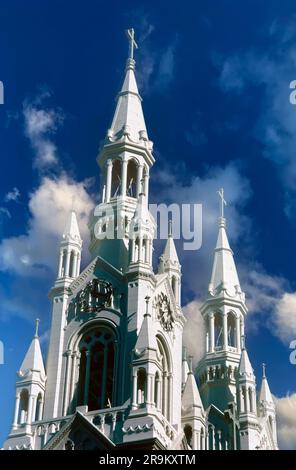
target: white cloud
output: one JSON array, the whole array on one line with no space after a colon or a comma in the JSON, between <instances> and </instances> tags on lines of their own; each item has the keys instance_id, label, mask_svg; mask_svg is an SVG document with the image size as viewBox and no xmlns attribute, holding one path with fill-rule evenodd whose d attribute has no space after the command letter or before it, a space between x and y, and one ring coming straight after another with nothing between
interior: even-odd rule
<instances>
[{"instance_id":1,"label":"white cloud","mask_svg":"<svg viewBox=\"0 0 296 470\"><path fill-rule=\"evenodd\" d=\"M279 446L281 450L296 450L296 392L285 397L280 398L274 397L276 407L277 419L277 427Z\"/></svg>"},{"instance_id":2,"label":"white cloud","mask_svg":"<svg viewBox=\"0 0 296 470\"><path fill-rule=\"evenodd\" d=\"M289 87L290 82L296 78L295 71L296 64L295 43L296 35L294 25L295 16L284 27L275 21L267 33L270 36L272 47L266 48L261 52L251 50L245 53L225 58L222 64L217 61L216 65L221 67L220 86L226 92L234 92L240 94L249 87L256 87L260 91L262 100L256 125L253 130L253 136L263 144L262 156L272 161L276 166L281 179L286 200L284 209L286 214L290 219L295 220L296 196L296 162L295 158L296 136L296 107L291 104L289 98L291 91Z\"/></svg>"},{"instance_id":3,"label":"white cloud","mask_svg":"<svg viewBox=\"0 0 296 470\"><path fill-rule=\"evenodd\" d=\"M30 196L29 204L30 216L27 232L19 236L7 238L2 241L0 245L0 265L2 271L8 271L23 276L39 276L46 275L48 270L55 272L57 264L57 258L54 254L58 249L58 244L65 226L66 218L71 208L72 202L72 197L75 196L75 207L80 225L81 233L86 245L88 238L87 222L89 214L94 205L87 191L87 182L77 182L63 174L58 178L54 178L44 177L41 181L40 185ZM87 252L87 248L83 251Z\"/></svg>"},{"instance_id":4,"label":"white cloud","mask_svg":"<svg viewBox=\"0 0 296 470\"><path fill-rule=\"evenodd\" d=\"M264 267L255 261L256 255L256 235L252 228L252 221L244 215L244 206L251 196L251 190L248 181L241 176L238 165L233 162L223 168L217 167L212 168L202 177L194 176L188 184L184 184L183 178L178 179L179 168L172 169L168 167L162 168L156 173L155 178L159 181L157 199L178 203L203 203L203 243L201 249L197 251L184 251L182 244L176 240L176 245L183 271L182 282L183 293L190 293L197 303L193 304L197 309L199 303L205 299L210 278L218 229L217 221L219 213L219 205L217 191L220 187L224 187L226 198L228 202L226 209L227 227L228 237L233 250L237 244L240 248L238 253L234 253L238 273L242 288L246 294L246 301L249 311L247 319L247 333L256 333L262 324L267 328L286 345L290 339L296 338L296 294L292 292L289 281L283 277L269 274L265 271ZM197 330L189 328L186 340L191 345L190 334L194 343ZM164 189L159 194L159 185Z\"/></svg>"},{"instance_id":5,"label":"white cloud","mask_svg":"<svg viewBox=\"0 0 296 470\"><path fill-rule=\"evenodd\" d=\"M5 195L4 200L6 202L14 201L14 202L18 201L18 200L20 196L20 192L18 188L16 187L15 187Z\"/></svg>"},{"instance_id":6,"label":"white cloud","mask_svg":"<svg viewBox=\"0 0 296 470\"><path fill-rule=\"evenodd\" d=\"M296 292L290 293L285 292L277 303L275 310L274 318L274 322L277 330L277 334L283 342L288 343L292 340L296 338Z\"/></svg>"},{"instance_id":7,"label":"white cloud","mask_svg":"<svg viewBox=\"0 0 296 470\"><path fill-rule=\"evenodd\" d=\"M58 163L57 150L56 146L51 139L52 135L57 131L58 127L62 122L64 118L60 110L58 111L51 109L46 110L37 107L36 100L34 104L26 102L24 105L23 112L25 123L25 133L30 141L31 145L35 152L34 165L39 169L45 169Z\"/></svg>"},{"instance_id":8,"label":"white cloud","mask_svg":"<svg viewBox=\"0 0 296 470\"><path fill-rule=\"evenodd\" d=\"M204 354L205 344L204 345L205 332L203 320L199 308L200 310L201 303L195 300L186 305L183 309L183 312L187 320L183 332L183 337L184 345L187 351L187 356L193 356L193 366L195 367Z\"/></svg>"},{"instance_id":9,"label":"white cloud","mask_svg":"<svg viewBox=\"0 0 296 470\"><path fill-rule=\"evenodd\" d=\"M0 207L0 219L2 214L2 216L5 216L9 218L11 218L11 214L9 210L8 209L4 207Z\"/></svg>"},{"instance_id":10,"label":"white cloud","mask_svg":"<svg viewBox=\"0 0 296 470\"><path fill-rule=\"evenodd\" d=\"M139 52L139 62L140 64L137 70L137 80L142 94L147 94L153 91L162 92L166 90L173 81L175 74L175 56L177 44L176 37L172 42L162 49L157 51L152 48L151 44L147 44L143 43Z\"/></svg>"}]
</instances>

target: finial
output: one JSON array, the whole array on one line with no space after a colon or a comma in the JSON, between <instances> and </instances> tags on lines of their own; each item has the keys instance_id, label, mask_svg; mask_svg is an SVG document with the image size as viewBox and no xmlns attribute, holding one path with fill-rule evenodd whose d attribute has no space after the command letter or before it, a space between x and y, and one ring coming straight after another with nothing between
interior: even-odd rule
<instances>
[{"instance_id":1,"label":"finial","mask_svg":"<svg viewBox=\"0 0 296 470\"><path fill-rule=\"evenodd\" d=\"M193 357L191 354L188 358L188 361L189 373L193 373Z\"/></svg>"},{"instance_id":2,"label":"finial","mask_svg":"<svg viewBox=\"0 0 296 470\"><path fill-rule=\"evenodd\" d=\"M220 198L220 218L223 219L224 219L224 208L227 204L226 201L224 197L224 188L220 188L219 192L218 190L217 192Z\"/></svg>"},{"instance_id":3,"label":"finial","mask_svg":"<svg viewBox=\"0 0 296 470\"><path fill-rule=\"evenodd\" d=\"M170 237L171 239L172 235L172 219L169 219L168 224L168 237Z\"/></svg>"},{"instance_id":4,"label":"finial","mask_svg":"<svg viewBox=\"0 0 296 470\"><path fill-rule=\"evenodd\" d=\"M35 333L34 337L37 338L39 338L39 327L40 319L37 318L35 321L36 326L35 329Z\"/></svg>"},{"instance_id":5,"label":"finial","mask_svg":"<svg viewBox=\"0 0 296 470\"><path fill-rule=\"evenodd\" d=\"M245 350L245 335L242 335L241 338L241 346L242 350Z\"/></svg>"},{"instance_id":6,"label":"finial","mask_svg":"<svg viewBox=\"0 0 296 470\"><path fill-rule=\"evenodd\" d=\"M266 378L266 364L264 363L262 363L263 374L263 378Z\"/></svg>"},{"instance_id":7,"label":"finial","mask_svg":"<svg viewBox=\"0 0 296 470\"><path fill-rule=\"evenodd\" d=\"M127 38L128 36L129 46L129 55L128 59L134 59L134 48L138 49L138 46L134 38L135 33L133 28L126 30Z\"/></svg>"},{"instance_id":8,"label":"finial","mask_svg":"<svg viewBox=\"0 0 296 470\"><path fill-rule=\"evenodd\" d=\"M146 304L146 311L145 316L150 316L149 310L149 306L150 296L147 295L145 298Z\"/></svg>"}]
</instances>

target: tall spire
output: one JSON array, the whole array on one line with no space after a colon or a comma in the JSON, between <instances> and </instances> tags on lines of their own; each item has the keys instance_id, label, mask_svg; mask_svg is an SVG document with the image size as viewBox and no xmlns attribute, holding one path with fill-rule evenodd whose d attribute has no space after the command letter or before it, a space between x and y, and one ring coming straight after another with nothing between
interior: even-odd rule
<instances>
[{"instance_id":1,"label":"tall spire","mask_svg":"<svg viewBox=\"0 0 296 470\"><path fill-rule=\"evenodd\" d=\"M266 366L264 363L262 364L263 372L262 381L259 398L260 402L264 402L266 404L274 405L274 402L270 390L268 382L266 375Z\"/></svg>"},{"instance_id":2,"label":"tall spire","mask_svg":"<svg viewBox=\"0 0 296 470\"><path fill-rule=\"evenodd\" d=\"M81 238L79 229L78 224L76 213L73 206L73 202L70 214L67 220L65 228L63 234L63 238L68 240L80 242Z\"/></svg>"},{"instance_id":3,"label":"tall spire","mask_svg":"<svg viewBox=\"0 0 296 470\"><path fill-rule=\"evenodd\" d=\"M224 208L226 204L224 197L224 192L223 188L218 191L221 200L220 207L220 216L218 222L218 226L219 228L217 242L214 255L214 260L210 284L209 285L209 291L214 294L220 292L221 290L225 290L232 295L241 291L240 285L232 251L229 244L226 229L226 220L224 216Z\"/></svg>"},{"instance_id":4,"label":"tall spire","mask_svg":"<svg viewBox=\"0 0 296 470\"><path fill-rule=\"evenodd\" d=\"M129 55L127 61L124 81L121 90L118 95L116 109L110 129L108 131L108 137L112 142L121 139L125 134L134 142L138 142L141 140L148 140L146 127L141 102L142 100L139 94L134 71L135 71L134 49L138 47L135 41L133 28L126 31L129 42Z\"/></svg>"},{"instance_id":5,"label":"tall spire","mask_svg":"<svg viewBox=\"0 0 296 470\"><path fill-rule=\"evenodd\" d=\"M179 270L180 266L179 260L176 249L173 237L172 226L172 222L173 221L169 220L168 225L168 238L166 243L165 248L160 260L160 272L162 269L165 271L170 268L174 268L178 270Z\"/></svg>"},{"instance_id":6,"label":"tall spire","mask_svg":"<svg viewBox=\"0 0 296 470\"><path fill-rule=\"evenodd\" d=\"M19 371L21 374L25 374L29 370L42 373L45 376L45 372L44 365L40 345L38 333L39 319L36 319L36 329L35 334L28 350L23 361Z\"/></svg>"}]
</instances>

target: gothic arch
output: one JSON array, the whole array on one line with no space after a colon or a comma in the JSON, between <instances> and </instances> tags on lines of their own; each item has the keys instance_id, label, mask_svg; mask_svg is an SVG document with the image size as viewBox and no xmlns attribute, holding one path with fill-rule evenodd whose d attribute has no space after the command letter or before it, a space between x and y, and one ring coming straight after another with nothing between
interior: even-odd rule
<instances>
[{"instance_id":1,"label":"gothic arch","mask_svg":"<svg viewBox=\"0 0 296 470\"><path fill-rule=\"evenodd\" d=\"M156 337L157 341L158 349L159 368L160 372L161 388L162 391L160 401L160 408L162 413L165 418L169 421L171 420L172 407L173 399L172 374L172 360L169 348L166 341L163 336L158 334Z\"/></svg>"},{"instance_id":2,"label":"gothic arch","mask_svg":"<svg viewBox=\"0 0 296 470\"><path fill-rule=\"evenodd\" d=\"M77 332L73 334L69 342L69 347L67 357L68 363L66 367L65 386L64 408L63 413L67 415L69 404L72 411L79 405L87 405L89 410L102 409L110 406L114 407L117 400L116 393L116 384L119 357L119 353L118 349L119 339L118 329L112 321L105 319L95 319L88 322Z\"/></svg>"},{"instance_id":3,"label":"gothic arch","mask_svg":"<svg viewBox=\"0 0 296 470\"><path fill-rule=\"evenodd\" d=\"M135 198L136 197L137 189L137 183L138 165L138 161L134 158L129 158L127 164L127 183L126 192L127 196Z\"/></svg>"}]
</instances>

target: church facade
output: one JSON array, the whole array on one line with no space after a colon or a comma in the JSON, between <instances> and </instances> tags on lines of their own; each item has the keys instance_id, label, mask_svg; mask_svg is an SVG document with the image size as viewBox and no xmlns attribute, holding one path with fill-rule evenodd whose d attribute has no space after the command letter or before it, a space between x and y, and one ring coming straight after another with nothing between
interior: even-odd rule
<instances>
[{"instance_id":1,"label":"church facade","mask_svg":"<svg viewBox=\"0 0 296 470\"><path fill-rule=\"evenodd\" d=\"M186 320L181 309L181 269L171 230L155 273L153 269L153 242L156 232L156 223L149 209L149 176L154 162L153 145L148 136L135 74L134 49L136 45L132 30L128 30L130 49L122 88L118 95L114 117L98 156L103 183L102 199L89 223L91 261L81 272L80 263L83 245L75 212L71 211L61 239L56 280L50 292L52 304L52 320L46 367L41 352L38 335L38 328L17 375L15 407L12 426L3 449L103 449L182 449L205 450L277 449L275 407L264 370L259 394L254 374L245 345L244 330L247 308L227 236L223 192L221 192L221 212L217 227L218 236L210 282L201 311L205 323L204 356L193 370L191 357L186 357L183 342L183 330Z\"/></svg>"}]
</instances>

